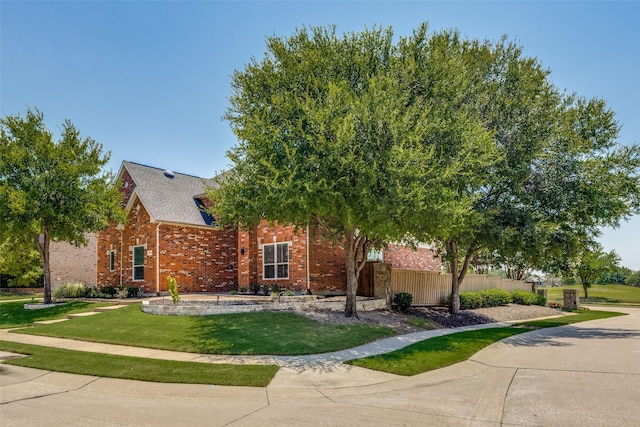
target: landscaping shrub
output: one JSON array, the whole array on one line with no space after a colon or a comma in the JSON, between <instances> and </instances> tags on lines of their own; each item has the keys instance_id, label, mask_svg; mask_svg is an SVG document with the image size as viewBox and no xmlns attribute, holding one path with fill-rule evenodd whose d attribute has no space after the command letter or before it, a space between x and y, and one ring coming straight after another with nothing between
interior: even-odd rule
<instances>
[{"instance_id":1,"label":"landscaping shrub","mask_svg":"<svg viewBox=\"0 0 640 427\"><path fill-rule=\"evenodd\" d=\"M86 292L86 288L85 284L81 283L66 283L57 288L52 294L53 298L57 299L62 298L79 298L84 297Z\"/></svg>"},{"instance_id":2,"label":"landscaping shrub","mask_svg":"<svg viewBox=\"0 0 640 427\"><path fill-rule=\"evenodd\" d=\"M476 291L462 292L459 294L460 302L460 309L464 310L505 305L509 304L511 301L511 296L508 292L501 289L494 288L488 290ZM446 300L446 304L449 305L451 300L451 295L449 295Z\"/></svg>"},{"instance_id":3,"label":"landscaping shrub","mask_svg":"<svg viewBox=\"0 0 640 427\"><path fill-rule=\"evenodd\" d=\"M115 297L118 291L116 287L114 286L104 286L99 289L101 293L108 297Z\"/></svg>"},{"instance_id":4,"label":"landscaping shrub","mask_svg":"<svg viewBox=\"0 0 640 427\"><path fill-rule=\"evenodd\" d=\"M140 288L136 286L132 287L128 287L128 297L132 298L136 298L140 296Z\"/></svg>"},{"instance_id":5,"label":"landscaping shrub","mask_svg":"<svg viewBox=\"0 0 640 427\"><path fill-rule=\"evenodd\" d=\"M412 294L405 292L395 293L393 302L397 307L399 311L403 313L407 313L411 306L413 297L412 298Z\"/></svg>"},{"instance_id":6,"label":"landscaping shrub","mask_svg":"<svg viewBox=\"0 0 640 427\"><path fill-rule=\"evenodd\" d=\"M128 288L124 286L121 286L117 288L116 293L116 297L120 299L124 299L128 297L129 293L128 292Z\"/></svg>"},{"instance_id":7,"label":"landscaping shrub","mask_svg":"<svg viewBox=\"0 0 640 427\"><path fill-rule=\"evenodd\" d=\"M511 295L506 290L500 289L495 288L493 289L478 291L478 292L482 298L482 307L492 307L508 305L512 300Z\"/></svg>"},{"instance_id":8,"label":"landscaping shrub","mask_svg":"<svg viewBox=\"0 0 640 427\"><path fill-rule=\"evenodd\" d=\"M282 296L295 296L295 294L292 290L286 289L279 294Z\"/></svg>"},{"instance_id":9,"label":"landscaping shrub","mask_svg":"<svg viewBox=\"0 0 640 427\"><path fill-rule=\"evenodd\" d=\"M254 295L258 295L261 289L261 285L258 283L252 283L250 286L250 288Z\"/></svg>"},{"instance_id":10,"label":"landscaping shrub","mask_svg":"<svg viewBox=\"0 0 640 427\"><path fill-rule=\"evenodd\" d=\"M543 295L533 293L521 290L516 290L511 293L513 303L523 305L538 305L545 306L547 302Z\"/></svg>"},{"instance_id":11,"label":"landscaping shrub","mask_svg":"<svg viewBox=\"0 0 640 427\"><path fill-rule=\"evenodd\" d=\"M173 304L177 304L179 300L178 286L177 282L175 278L171 276L167 276L168 284L168 289L173 302Z\"/></svg>"}]
</instances>

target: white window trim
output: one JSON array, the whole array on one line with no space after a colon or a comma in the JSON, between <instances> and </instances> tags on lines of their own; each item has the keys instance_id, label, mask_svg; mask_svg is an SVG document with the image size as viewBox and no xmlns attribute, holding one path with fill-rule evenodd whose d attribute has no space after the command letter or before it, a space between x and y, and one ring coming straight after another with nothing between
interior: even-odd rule
<instances>
[{"instance_id":1,"label":"white window trim","mask_svg":"<svg viewBox=\"0 0 640 427\"><path fill-rule=\"evenodd\" d=\"M111 272L115 271L115 259L116 251L114 250L110 250L109 253L109 257L108 261L109 265L109 271Z\"/></svg>"},{"instance_id":2,"label":"white window trim","mask_svg":"<svg viewBox=\"0 0 640 427\"><path fill-rule=\"evenodd\" d=\"M145 280L144 277L145 262L144 264L145 253L144 251L145 245L137 245L132 247L132 281L135 282L142 282ZM140 265L135 265L135 249L137 248L141 248L143 249L142 254L142 264ZM135 268L138 267L142 267L143 271L143 278L141 279L135 279Z\"/></svg>"},{"instance_id":3,"label":"white window trim","mask_svg":"<svg viewBox=\"0 0 640 427\"><path fill-rule=\"evenodd\" d=\"M290 276L290 253L292 242L288 241L286 242L277 242L266 244L261 244L262 254L262 276L263 280L288 280ZM286 261L287 269L287 277L278 277L278 265L282 265L286 264L282 262L278 263L277 256L277 245L287 244L287 257ZM269 265L274 265L274 278L267 278L265 272L267 264L265 263L264 248L268 246L274 246L274 263Z\"/></svg>"}]
</instances>

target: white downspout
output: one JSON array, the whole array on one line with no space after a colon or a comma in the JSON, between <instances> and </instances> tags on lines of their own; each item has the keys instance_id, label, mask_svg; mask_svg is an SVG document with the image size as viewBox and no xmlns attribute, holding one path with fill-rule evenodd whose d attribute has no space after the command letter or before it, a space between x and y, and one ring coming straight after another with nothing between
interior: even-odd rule
<instances>
[{"instance_id":1,"label":"white downspout","mask_svg":"<svg viewBox=\"0 0 640 427\"><path fill-rule=\"evenodd\" d=\"M120 263L119 282L121 288L123 284L123 233L123 229L120 229L120 259Z\"/></svg>"},{"instance_id":2,"label":"white downspout","mask_svg":"<svg viewBox=\"0 0 640 427\"><path fill-rule=\"evenodd\" d=\"M306 279L307 283L307 293L310 293L310 246L309 248L310 243L309 232L309 226L307 223L306 230L306 271L307 275Z\"/></svg>"},{"instance_id":3,"label":"white downspout","mask_svg":"<svg viewBox=\"0 0 640 427\"><path fill-rule=\"evenodd\" d=\"M160 235L159 230L160 222L157 223L156 232L156 293L159 294L159 293L160 268L159 270L160 265L159 238Z\"/></svg>"}]
</instances>

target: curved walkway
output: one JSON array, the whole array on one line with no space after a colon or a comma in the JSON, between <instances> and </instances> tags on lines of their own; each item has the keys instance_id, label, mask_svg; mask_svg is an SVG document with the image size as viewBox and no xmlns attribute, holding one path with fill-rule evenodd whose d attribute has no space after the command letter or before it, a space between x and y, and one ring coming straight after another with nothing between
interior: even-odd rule
<instances>
[{"instance_id":1,"label":"curved walkway","mask_svg":"<svg viewBox=\"0 0 640 427\"><path fill-rule=\"evenodd\" d=\"M631 315L542 330L511 337L484 349L469 360L449 367L411 377L402 377L341 364L342 357L353 358L354 350L314 356L296 357L232 358L232 363L278 363L282 367L269 386L264 388L149 383L65 374L0 365L0 416L3 426L44 424L51 425L150 425L235 426L276 425L375 425L496 426L500 425L587 426L636 426L640 414L640 308L616 308ZM425 338L416 334L359 347L360 354L373 353ZM39 339L38 344L52 345L52 338L3 333L0 339L26 337ZM217 357L190 354L191 360L218 362ZM128 354L125 346L108 346L118 354ZM146 349L138 349L148 354L132 354L144 357L161 356ZM80 345L71 340L60 340L57 345ZM165 356L183 357L184 353L164 352Z\"/></svg>"}]
</instances>

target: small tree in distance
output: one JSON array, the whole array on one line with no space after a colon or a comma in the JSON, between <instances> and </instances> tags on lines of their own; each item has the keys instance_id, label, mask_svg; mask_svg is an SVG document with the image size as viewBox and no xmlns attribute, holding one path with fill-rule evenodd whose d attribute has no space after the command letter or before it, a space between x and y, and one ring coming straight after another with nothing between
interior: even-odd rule
<instances>
[{"instance_id":1,"label":"small tree in distance","mask_svg":"<svg viewBox=\"0 0 640 427\"><path fill-rule=\"evenodd\" d=\"M120 205L121 195L114 183L112 174L101 171L109 158L109 154L102 154L102 145L90 138L82 138L76 128L68 120L64 123L60 140L54 141L53 135L45 126L41 111L28 109L24 118L19 115L9 116L0 119L0 231L2 240L10 236L20 239L38 250L44 272L44 303L51 303L50 244L51 240L67 242L78 245L86 244L85 233L98 231L112 221L125 221L124 212Z\"/></svg>"}]
</instances>

